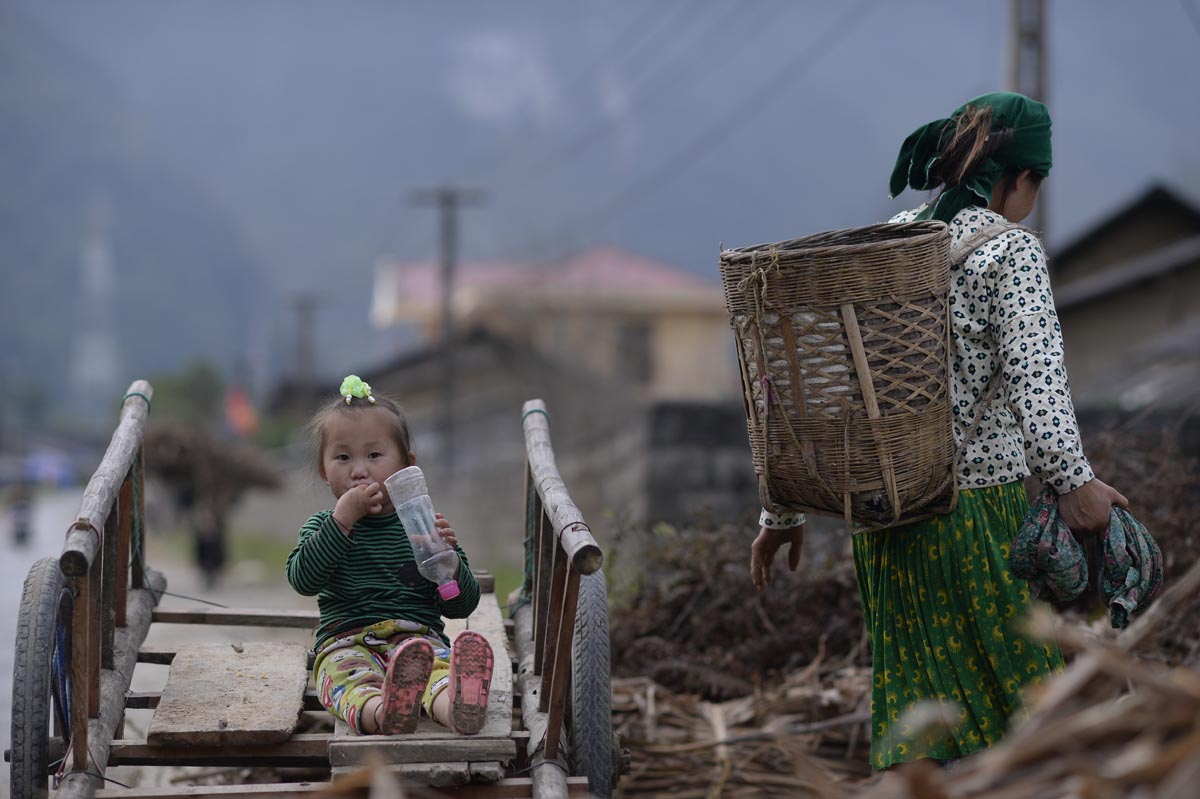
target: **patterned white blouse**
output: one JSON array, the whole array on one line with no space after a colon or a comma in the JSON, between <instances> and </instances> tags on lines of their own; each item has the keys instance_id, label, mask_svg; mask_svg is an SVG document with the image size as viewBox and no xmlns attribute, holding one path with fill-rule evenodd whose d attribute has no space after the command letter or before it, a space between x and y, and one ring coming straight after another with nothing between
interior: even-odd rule
<instances>
[{"instance_id":1,"label":"patterned white blouse","mask_svg":"<svg viewBox=\"0 0 1200 799\"><path fill-rule=\"evenodd\" d=\"M1023 229L1011 229L987 241L951 269L951 308L953 332L952 381L954 432L959 448L957 469L959 489L990 487L1019 480L1032 473L1062 494L1078 488L1095 477L1082 448L1064 365L1062 336L1053 301L1044 251L1040 239ZM1002 216L984 208L969 207L959 212L950 223L952 244L990 224L1006 221ZM976 414L975 404L988 396L989 382L1002 364L1003 388L980 414L974 429L965 429ZM766 527L789 527L804 523L803 513L772 514L764 509L759 522ZM892 217L891 222L912 222L925 205Z\"/></svg>"}]
</instances>

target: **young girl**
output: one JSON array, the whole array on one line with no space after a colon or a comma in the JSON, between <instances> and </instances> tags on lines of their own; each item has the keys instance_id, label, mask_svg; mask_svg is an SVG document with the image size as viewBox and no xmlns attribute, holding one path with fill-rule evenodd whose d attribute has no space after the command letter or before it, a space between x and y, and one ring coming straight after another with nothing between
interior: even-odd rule
<instances>
[{"instance_id":1,"label":"young girl","mask_svg":"<svg viewBox=\"0 0 1200 799\"><path fill-rule=\"evenodd\" d=\"M316 634L314 677L321 703L359 734L394 734L414 732L422 706L428 715L457 733L477 734L484 724L494 657L486 638L476 631L463 630L448 650L442 617L466 618L478 605L480 590L449 521L437 513L437 533L459 553L458 597L442 600L435 584L421 577L406 534L382 483L391 474L415 463L406 419L393 399L373 396L369 385L352 375L342 383L341 396L318 411L309 425L318 472L336 498L335 508L316 513L301 527L297 544L287 559L287 577L295 590L305 596L317 595L321 622Z\"/></svg>"},{"instance_id":2,"label":"young girl","mask_svg":"<svg viewBox=\"0 0 1200 799\"><path fill-rule=\"evenodd\" d=\"M979 96L947 117L923 125L905 140L891 178L893 196L906 188L942 191L930 202L892 218L893 223L935 218L949 224L953 247L964 255L951 265L952 383L959 497L954 512L909 525L853 536L853 553L873 662L871 765L880 770L920 756L950 762L999 740L1010 716L1020 708L1022 688L1063 665L1058 647L1029 640L1012 623L1031 604L1027 583L1014 577L1008 563L1009 547L1029 506L1022 479L1032 472L1057 492L1060 515L1076 533L1105 530L1112 505L1128 505L1123 496L1095 477L1083 452L1063 362L1063 347L1042 245L1035 234L1015 225L1030 214L1051 164L1050 118L1045 105L1018 94L1001 92ZM770 583L771 564L780 547L788 544L788 567L795 571L804 535L803 513L770 514L764 509L751 557L751 578L760 590ZM955 703L959 723L947 734L914 742L902 719L907 707L925 698Z\"/></svg>"}]
</instances>

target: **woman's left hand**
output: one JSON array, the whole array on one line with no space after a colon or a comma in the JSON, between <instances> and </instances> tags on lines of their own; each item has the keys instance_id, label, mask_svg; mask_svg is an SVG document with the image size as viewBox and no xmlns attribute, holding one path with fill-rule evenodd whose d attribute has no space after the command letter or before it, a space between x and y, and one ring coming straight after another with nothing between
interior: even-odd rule
<instances>
[{"instance_id":1,"label":"woman's left hand","mask_svg":"<svg viewBox=\"0 0 1200 799\"><path fill-rule=\"evenodd\" d=\"M457 546L457 541L456 534L451 525L441 513L435 513L436 518L435 523L439 536L452 547Z\"/></svg>"},{"instance_id":2,"label":"woman's left hand","mask_svg":"<svg viewBox=\"0 0 1200 799\"><path fill-rule=\"evenodd\" d=\"M1079 488L1059 496L1058 507L1060 516L1071 531L1081 533L1102 533L1107 530L1113 505L1128 509L1129 503L1124 496L1110 486L1094 478Z\"/></svg>"}]
</instances>

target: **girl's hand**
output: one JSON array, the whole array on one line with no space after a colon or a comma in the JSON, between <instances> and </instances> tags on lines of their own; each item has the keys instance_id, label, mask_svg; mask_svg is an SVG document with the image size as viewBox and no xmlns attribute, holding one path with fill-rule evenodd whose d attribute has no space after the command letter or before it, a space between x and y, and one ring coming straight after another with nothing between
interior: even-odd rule
<instances>
[{"instance_id":1,"label":"girl's hand","mask_svg":"<svg viewBox=\"0 0 1200 799\"><path fill-rule=\"evenodd\" d=\"M788 569L794 572L798 566L805 533L805 524L789 528L772 528L762 527L752 546L751 567L751 578L756 588L760 592L771 584L771 565L779 548L785 544L789 544L788 559Z\"/></svg>"},{"instance_id":2,"label":"girl's hand","mask_svg":"<svg viewBox=\"0 0 1200 799\"><path fill-rule=\"evenodd\" d=\"M435 523L437 532L442 539L452 547L457 546L457 541L456 534L450 524L441 513L435 513L436 519Z\"/></svg>"},{"instance_id":3,"label":"girl's hand","mask_svg":"<svg viewBox=\"0 0 1200 799\"><path fill-rule=\"evenodd\" d=\"M1059 514L1071 531L1081 533L1087 532L1102 533L1107 530L1113 505L1128 509L1129 503L1124 496L1110 486L1097 479L1093 479L1079 488L1058 497Z\"/></svg>"},{"instance_id":4,"label":"girl's hand","mask_svg":"<svg viewBox=\"0 0 1200 799\"><path fill-rule=\"evenodd\" d=\"M383 508L384 494L382 486L377 481L367 485L355 486L346 491L338 500L333 513L334 520L348 533L352 528L364 515L381 513Z\"/></svg>"}]
</instances>

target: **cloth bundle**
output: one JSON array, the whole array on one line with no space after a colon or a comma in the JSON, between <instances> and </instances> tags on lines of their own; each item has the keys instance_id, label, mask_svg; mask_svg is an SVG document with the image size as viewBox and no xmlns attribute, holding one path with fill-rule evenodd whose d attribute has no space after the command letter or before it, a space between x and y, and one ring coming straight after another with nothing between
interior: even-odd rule
<instances>
[{"instance_id":1,"label":"cloth bundle","mask_svg":"<svg viewBox=\"0 0 1200 799\"><path fill-rule=\"evenodd\" d=\"M1034 597L1055 602L1069 602L1079 597L1088 586L1088 567L1086 551L1059 516L1057 494L1047 485L1030 509L1011 547L1010 566L1015 576L1028 581ZM1126 510L1114 506L1103 541L1100 561L1099 590L1108 608L1113 628L1125 628L1133 612L1144 607L1157 596L1163 582L1163 561L1160 548L1145 528Z\"/></svg>"}]
</instances>

